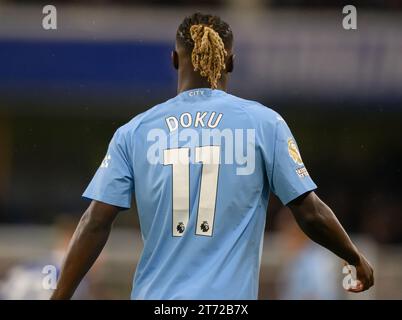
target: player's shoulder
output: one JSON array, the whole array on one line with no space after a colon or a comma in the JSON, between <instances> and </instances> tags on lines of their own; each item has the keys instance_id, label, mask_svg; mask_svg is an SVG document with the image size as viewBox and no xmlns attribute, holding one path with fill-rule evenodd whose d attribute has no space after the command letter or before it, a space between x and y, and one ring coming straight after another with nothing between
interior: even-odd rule
<instances>
[{"instance_id":1,"label":"player's shoulder","mask_svg":"<svg viewBox=\"0 0 402 320\"><path fill-rule=\"evenodd\" d=\"M115 135L124 137L125 136L134 134L137 129L141 127L141 125L145 122L151 117L157 116L160 111L164 112L165 108L169 105L173 103L174 98L168 100L161 103L157 104L145 111L135 116L130 120L126 123L117 129Z\"/></svg>"},{"instance_id":2,"label":"player's shoulder","mask_svg":"<svg viewBox=\"0 0 402 320\"><path fill-rule=\"evenodd\" d=\"M233 105L235 105L242 109L250 118L256 122L260 123L275 124L279 121L284 121L281 115L271 107L269 107L257 101L253 100L245 99L231 94L227 94L229 100L230 98L234 102Z\"/></svg>"}]
</instances>

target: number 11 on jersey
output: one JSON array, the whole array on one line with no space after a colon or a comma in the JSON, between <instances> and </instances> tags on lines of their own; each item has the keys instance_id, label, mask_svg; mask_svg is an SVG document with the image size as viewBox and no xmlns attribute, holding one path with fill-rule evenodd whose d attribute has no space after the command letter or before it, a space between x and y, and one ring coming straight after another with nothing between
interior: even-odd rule
<instances>
[{"instance_id":1,"label":"number 11 on jersey","mask_svg":"<svg viewBox=\"0 0 402 320\"><path fill-rule=\"evenodd\" d=\"M218 177L220 160L220 146L204 146L195 148L195 162L202 163L200 190L195 235L212 236L214 224ZM172 220L173 218L172 228L173 236L182 236L188 224L190 212L190 148L176 148L174 149L168 149L164 150L164 165L172 165Z\"/></svg>"}]
</instances>

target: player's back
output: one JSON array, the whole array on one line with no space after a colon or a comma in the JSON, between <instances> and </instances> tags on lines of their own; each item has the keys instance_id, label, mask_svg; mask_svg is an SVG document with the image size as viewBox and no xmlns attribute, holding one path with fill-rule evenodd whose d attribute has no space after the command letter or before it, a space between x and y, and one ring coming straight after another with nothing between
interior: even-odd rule
<instances>
[{"instance_id":1,"label":"player's back","mask_svg":"<svg viewBox=\"0 0 402 320\"><path fill-rule=\"evenodd\" d=\"M285 204L305 192L315 187L303 165L295 143L288 128L282 118L272 110L252 101L244 100L219 90L196 89L184 92L136 117L117 131L109 147L108 154L84 195L89 198L102 201L122 207L130 207L131 194L134 189L137 204L144 247L135 275L132 295L133 299L257 299L259 270L269 190L274 191Z\"/></svg>"},{"instance_id":2,"label":"player's back","mask_svg":"<svg viewBox=\"0 0 402 320\"><path fill-rule=\"evenodd\" d=\"M132 298L203 299L251 299L257 296L261 240L264 228L268 193L264 164L261 154L256 154L256 108L265 108L257 111L268 116L268 109L218 90L200 89L185 92L163 104L152 109L143 115L135 135L136 145L134 165L135 190L145 247L136 274Z\"/></svg>"}]
</instances>

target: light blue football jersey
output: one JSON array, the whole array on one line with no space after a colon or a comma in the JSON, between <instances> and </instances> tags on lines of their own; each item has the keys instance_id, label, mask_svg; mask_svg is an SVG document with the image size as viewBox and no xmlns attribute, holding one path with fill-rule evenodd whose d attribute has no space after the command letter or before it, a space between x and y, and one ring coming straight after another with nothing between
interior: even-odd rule
<instances>
[{"instance_id":1,"label":"light blue football jersey","mask_svg":"<svg viewBox=\"0 0 402 320\"><path fill-rule=\"evenodd\" d=\"M136 199L144 247L134 278L131 299L256 299L258 294L259 273L268 199L271 190L285 204L303 194L316 188L303 163L294 138L284 120L278 113L256 102L242 99L219 90L201 88L183 92L175 97L140 114L115 132L105 157L83 196L122 208L130 208L133 193Z\"/></svg>"}]
</instances>

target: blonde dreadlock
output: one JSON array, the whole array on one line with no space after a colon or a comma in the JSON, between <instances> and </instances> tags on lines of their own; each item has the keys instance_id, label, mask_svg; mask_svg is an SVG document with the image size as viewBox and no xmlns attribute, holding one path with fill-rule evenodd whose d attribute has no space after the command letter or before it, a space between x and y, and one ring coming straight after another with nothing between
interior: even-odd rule
<instances>
[{"instance_id":1,"label":"blonde dreadlock","mask_svg":"<svg viewBox=\"0 0 402 320\"><path fill-rule=\"evenodd\" d=\"M206 77L212 89L216 89L218 82L221 77L223 72L226 68L226 62L228 54L232 48L233 40L233 34L229 25L218 16L209 14L203 14L198 12L184 18L179 26L176 35L176 41L186 49L191 56L191 60L195 71L199 71L202 77Z\"/></svg>"},{"instance_id":2,"label":"blonde dreadlock","mask_svg":"<svg viewBox=\"0 0 402 320\"><path fill-rule=\"evenodd\" d=\"M199 71L201 76L207 77L212 89L216 89L218 81L221 77L221 73L225 68L225 61L227 54L223 41L218 32L217 32L210 26L199 24L190 26L190 34L194 44L191 57L194 68L194 71Z\"/></svg>"}]
</instances>

